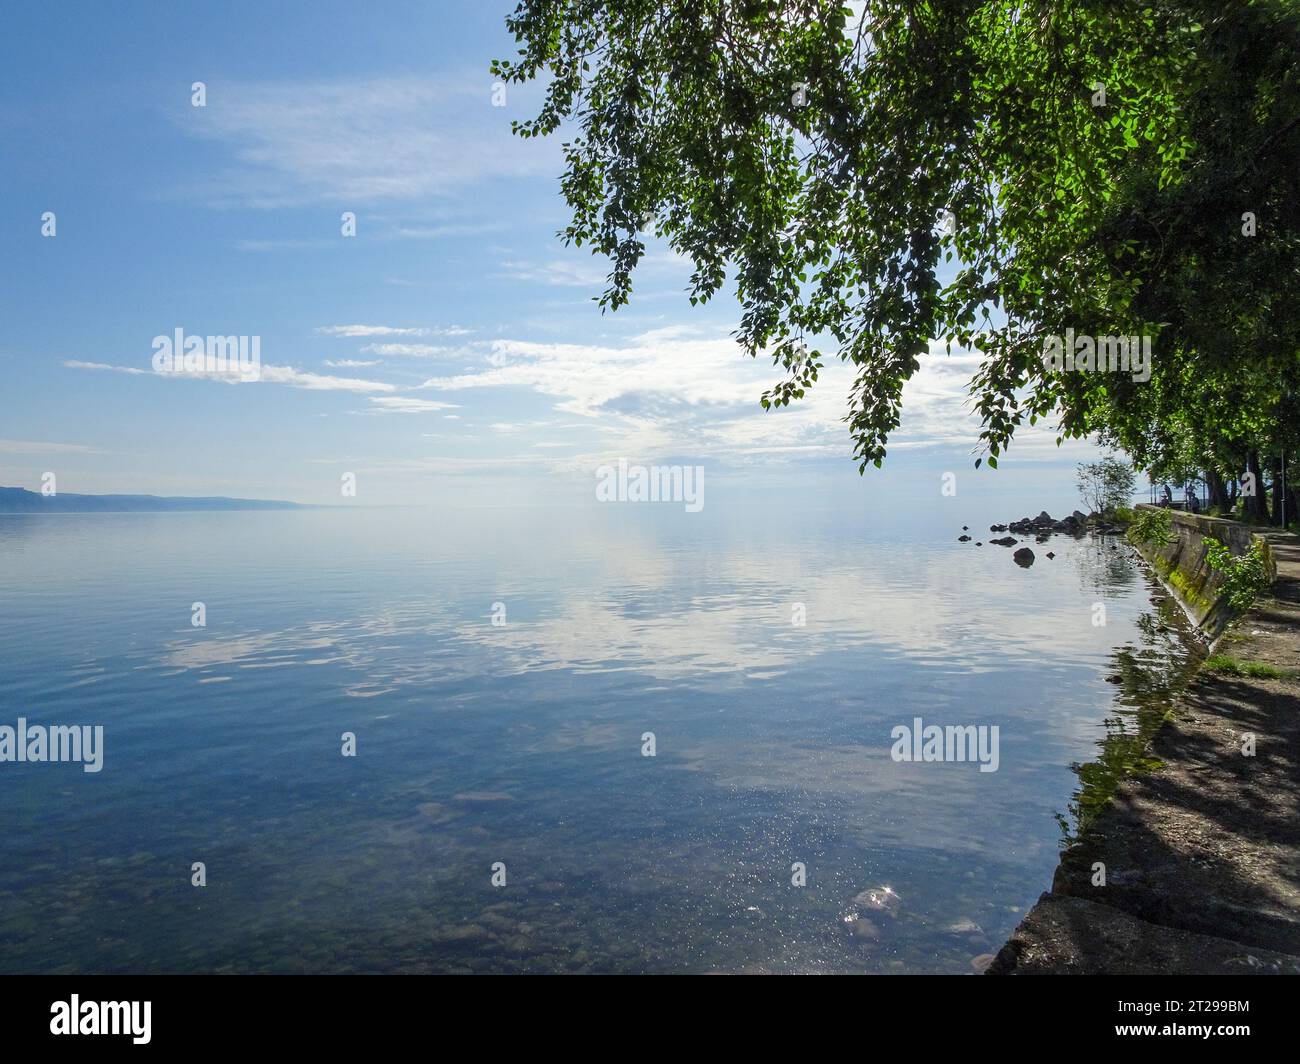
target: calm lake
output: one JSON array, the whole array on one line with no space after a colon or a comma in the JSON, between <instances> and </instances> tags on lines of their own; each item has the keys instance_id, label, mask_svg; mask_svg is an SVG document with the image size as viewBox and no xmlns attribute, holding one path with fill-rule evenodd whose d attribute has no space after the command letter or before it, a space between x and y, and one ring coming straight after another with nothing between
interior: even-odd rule
<instances>
[{"instance_id":1,"label":"calm lake","mask_svg":"<svg viewBox=\"0 0 1300 1064\"><path fill-rule=\"evenodd\" d=\"M1022 570L1004 547L957 543L962 524L987 541L988 524L1038 512L1037 505L897 520L859 505L714 507L689 515L677 507L596 504L564 509L414 509L0 517L0 723L104 725L103 770L88 774L77 764L0 764L0 970L21 972L240 971L577 971L968 972L999 946L1049 881L1079 802L1078 765L1139 730L1134 685L1158 693L1186 656L1176 618L1154 608L1147 580L1126 546L1057 536ZM928 724L998 727L997 771L972 763L894 761L892 728ZM355 757L342 756L345 732L355 734ZM195 862L204 864L206 886L191 885Z\"/></svg>"}]
</instances>

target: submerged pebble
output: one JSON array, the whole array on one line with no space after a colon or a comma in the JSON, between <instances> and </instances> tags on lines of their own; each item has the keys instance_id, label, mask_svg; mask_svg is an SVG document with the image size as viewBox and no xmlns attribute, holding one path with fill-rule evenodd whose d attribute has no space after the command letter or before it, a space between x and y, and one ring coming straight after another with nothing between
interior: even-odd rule
<instances>
[{"instance_id":1,"label":"submerged pebble","mask_svg":"<svg viewBox=\"0 0 1300 1064\"><path fill-rule=\"evenodd\" d=\"M878 928L871 920L856 914L844 917L845 924L854 936L874 940L879 938L880 933Z\"/></svg>"},{"instance_id":2,"label":"submerged pebble","mask_svg":"<svg viewBox=\"0 0 1300 1064\"><path fill-rule=\"evenodd\" d=\"M885 912L892 916L896 915L901 906L901 898L890 886L882 886L863 891L854 898L854 904L868 910Z\"/></svg>"}]
</instances>

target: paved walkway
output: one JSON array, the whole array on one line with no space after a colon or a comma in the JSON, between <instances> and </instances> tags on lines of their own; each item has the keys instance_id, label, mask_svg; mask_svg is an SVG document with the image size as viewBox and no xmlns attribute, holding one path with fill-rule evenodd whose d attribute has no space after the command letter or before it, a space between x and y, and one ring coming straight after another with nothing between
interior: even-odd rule
<instances>
[{"instance_id":1,"label":"paved walkway","mask_svg":"<svg viewBox=\"0 0 1300 1064\"><path fill-rule=\"evenodd\" d=\"M1293 536L1270 534L1279 574L1270 594L1231 626L1214 649L1241 660L1264 662L1288 671L1286 679L1261 679L1201 671L1180 701L1175 716L1158 731L1151 750L1164 767L1121 783L1113 803L1063 856L1050 893L1044 894L991 964L989 974L1110 973L1300 973L1300 542ZM1105 865L1106 885L1092 886L1097 861ZM1242 754L1243 739L1255 735L1256 756Z\"/></svg>"}]
</instances>

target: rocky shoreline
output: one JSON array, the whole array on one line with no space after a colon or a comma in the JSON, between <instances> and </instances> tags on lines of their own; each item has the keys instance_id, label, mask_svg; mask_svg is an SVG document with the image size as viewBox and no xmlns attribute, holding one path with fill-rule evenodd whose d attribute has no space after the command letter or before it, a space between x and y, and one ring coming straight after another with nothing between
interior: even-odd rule
<instances>
[{"instance_id":1,"label":"rocky shoreline","mask_svg":"<svg viewBox=\"0 0 1300 1064\"><path fill-rule=\"evenodd\" d=\"M1077 539L1089 535L1123 535L1125 527L1097 511L1087 515L1076 509L1066 518L1054 519L1044 510L1036 517L1026 517L1003 524L992 524L988 531L996 533L1012 533L1024 537L1032 537L1037 544L1047 543L1054 534L1069 535ZM1033 566L1036 556L1030 547L1021 547L1013 554L1013 560L1024 569ZM1010 534L988 540L989 544L1007 547L1016 546L1022 542ZM963 526L958 542L971 542L974 538L969 534L969 526ZM1055 558L1055 553L1048 551L1045 556L1050 560ZM974 546L983 547L984 541L975 541Z\"/></svg>"},{"instance_id":2,"label":"rocky shoreline","mask_svg":"<svg viewBox=\"0 0 1300 1064\"><path fill-rule=\"evenodd\" d=\"M1272 589L1226 629L1219 645L1231 648L1230 669L1202 667L1157 731L1147 751L1153 767L1124 779L1106 808L1063 853L1052 883L986 969L989 975L1064 974L1300 974L1300 763L1294 756L1300 736L1300 540L1281 532L1268 534L1278 573Z\"/></svg>"}]
</instances>

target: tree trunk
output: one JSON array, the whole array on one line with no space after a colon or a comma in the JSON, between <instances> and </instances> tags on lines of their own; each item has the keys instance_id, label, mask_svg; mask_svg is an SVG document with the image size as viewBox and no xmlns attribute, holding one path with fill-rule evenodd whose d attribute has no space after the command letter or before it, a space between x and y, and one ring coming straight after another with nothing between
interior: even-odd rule
<instances>
[{"instance_id":1,"label":"tree trunk","mask_svg":"<svg viewBox=\"0 0 1300 1064\"><path fill-rule=\"evenodd\" d=\"M1253 481L1253 493L1245 498L1245 515L1252 523L1263 525L1268 523L1269 517L1264 492L1265 488L1263 480L1258 451L1250 450L1247 456L1247 471Z\"/></svg>"},{"instance_id":2,"label":"tree trunk","mask_svg":"<svg viewBox=\"0 0 1300 1064\"><path fill-rule=\"evenodd\" d=\"M1284 453L1282 465L1284 486L1284 503L1283 512L1280 516L1280 523L1288 527L1300 520L1300 510L1297 510L1297 501L1296 482L1293 475L1291 464Z\"/></svg>"},{"instance_id":3,"label":"tree trunk","mask_svg":"<svg viewBox=\"0 0 1300 1064\"><path fill-rule=\"evenodd\" d=\"M1280 524L1282 511L1282 495L1283 487L1281 461L1280 457L1273 457L1272 462L1272 476L1271 497L1272 520L1273 524Z\"/></svg>"},{"instance_id":4,"label":"tree trunk","mask_svg":"<svg viewBox=\"0 0 1300 1064\"><path fill-rule=\"evenodd\" d=\"M1222 476L1217 469L1210 468L1205 471L1205 477L1208 493L1208 507L1211 514L1221 514L1227 513L1231 506Z\"/></svg>"}]
</instances>

